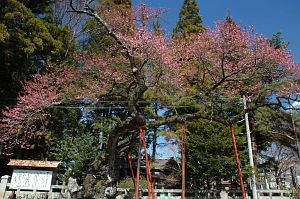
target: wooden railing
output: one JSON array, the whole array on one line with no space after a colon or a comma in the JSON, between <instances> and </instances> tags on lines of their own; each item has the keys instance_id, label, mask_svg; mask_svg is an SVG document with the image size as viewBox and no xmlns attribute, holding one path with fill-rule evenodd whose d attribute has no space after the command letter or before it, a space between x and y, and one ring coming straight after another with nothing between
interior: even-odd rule
<instances>
[{"instance_id":1,"label":"wooden railing","mask_svg":"<svg viewBox=\"0 0 300 199\"><path fill-rule=\"evenodd\" d=\"M259 199L268 199L272 198L273 199L280 199L293 198L293 196L290 190L279 190L268 189L264 190L257 190L259 197Z\"/></svg>"},{"instance_id":2,"label":"wooden railing","mask_svg":"<svg viewBox=\"0 0 300 199\"><path fill-rule=\"evenodd\" d=\"M51 185L50 191L24 190L10 190L9 176L2 176L0 184L0 199L7 199L14 194L18 198L47 199L59 199L68 198L68 197L65 191L65 186L61 185ZM214 199L218 198L223 199L241 199L243 194L238 190L199 190L195 191L190 190L186 190L186 199L194 199L198 198L203 199ZM258 199L288 199L293 198L291 192L288 190L277 190L269 189L267 190L257 190L258 194ZM182 190L180 189L154 189L156 199L180 199ZM119 198L127 197L128 198L134 198L134 189L126 188L117 188ZM148 199L148 193L147 189L141 189L140 191L142 199ZM247 199L251 199L251 191L247 195Z\"/></svg>"},{"instance_id":3,"label":"wooden railing","mask_svg":"<svg viewBox=\"0 0 300 199\"><path fill-rule=\"evenodd\" d=\"M186 190L186 199L198 199L196 198L205 199L217 199L215 198L224 199L242 199L242 195L241 191L237 190L197 190L199 191ZM290 190L257 190L258 195L258 199L288 199L293 198ZM181 199L181 189L155 189L154 191L157 199ZM119 193L120 194L124 196L126 195L130 197L134 191L133 189L125 188L119 188L117 189ZM143 199L148 199L147 192L148 194L147 189L141 189L140 191ZM248 199L251 199L251 193L248 193L247 196Z\"/></svg>"}]
</instances>

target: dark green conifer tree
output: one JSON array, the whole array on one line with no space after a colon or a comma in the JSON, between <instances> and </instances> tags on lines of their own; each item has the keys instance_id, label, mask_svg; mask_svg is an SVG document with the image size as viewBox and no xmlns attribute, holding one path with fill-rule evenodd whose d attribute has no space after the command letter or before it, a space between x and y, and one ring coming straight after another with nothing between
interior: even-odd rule
<instances>
[{"instance_id":1,"label":"dark green conifer tree","mask_svg":"<svg viewBox=\"0 0 300 199\"><path fill-rule=\"evenodd\" d=\"M233 180L238 181L236 166L236 164L229 127L217 122L202 120L196 120L187 124L188 128L188 132L186 142L188 177L188 181L198 187L210 189L215 182L218 187L221 183L222 179ZM247 171L244 164L247 160L246 145L246 136L238 136L244 127L235 125L234 127L236 132L236 139L239 152L239 157L243 167L243 172Z\"/></svg>"},{"instance_id":2,"label":"dark green conifer tree","mask_svg":"<svg viewBox=\"0 0 300 199\"><path fill-rule=\"evenodd\" d=\"M61 28L52 16L50 0L43 0L39 1L35 0L19 1L21 0L11 0L7 1L0 1L0 84L0 110L6 105L13 104L16 97L21 89L21 81L27 80L37 72L42 70L46 59L52 59L56 61L63 59L65 54L64 49L66 49L66 42L68 31L65 27Z\"/></svg>"},{"instance_id":3,"label":"dark green conifer tree","mask_svg":"<svg viewBox=\"0 0 300 199\"><path fill-rule=\"evenodd\" d=\"M202 24L202 18L199 13L199 9L197 5L196 0L184 0L184 2L179 14L179 20L176 25L176 26L173 31L173 36L177 36L181 35L185 36L187 34L204 31L206 29L205 28Z\"/></svg>"}]
</instances>

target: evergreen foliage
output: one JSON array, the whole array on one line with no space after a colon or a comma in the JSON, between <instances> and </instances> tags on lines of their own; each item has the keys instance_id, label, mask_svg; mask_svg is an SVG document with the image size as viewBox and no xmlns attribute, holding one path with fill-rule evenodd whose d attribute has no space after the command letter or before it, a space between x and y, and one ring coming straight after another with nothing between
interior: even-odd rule
<instances>
[{"instance_id":1,"label":"evergreen foliage","mask_svg":"<svg viewBox=\"0 0 300 199\"><path fill-rule=\"evenodd\" d=\"M49 157L48 159L53 160L65 162L68 170L71 171L66 173L64 180L67 180L69 176L75 177L81 184L83 178L91 167L90 167L96 158L98 154L99 130L99 126L96 121L90 119L92 113L83 114L81 110L73 109L56 109L54 108L51 112L53 117L48 123L48 128L52 130L51 145L51 149L48 151Z\"/></svg>"},{"instance_id":2,"label":"evergreen foliage","mask_svg":"<svg viewBox=\"0 0 300 199\"><path fill-rule=\"evenodd\" d=\"M58 28L56 21L52 18L50 4L53 1L45 0L41 1L31 0L24 1L14 0L0 2L0 76L0 96L12 103L11 99L16 97L21 88L21 81L30 79L30 76L42 71L44 67L44 62L48 59L60 60L64 57L65 53L64 51L68 33L68 27Z\"/></svg>"},{"instance_id":3,"label":"evergreen foliage","mask_svg":"<svg viewBox=\"0 0 300 199\"><path fill-rule=\"evenodd\" d=\"M186 141L187 163L188 167L190 183L197 187L211 188L212 184L216 182L219 186L222 179L233 180L238 181L236 169L236 164L229 127L216 122L205 120L196 120L187 124L188 130ZM247 160L246 149L245 147L246 143L246 137L238 136L242 129L241 127L235 126L235 130L240 160L243 164Z\"/></svg>"},{"instance_id":4,"label":"evergreen foliage","mask_svg":"<svg viewBox=\"0 0 300 199\"><path fill-rule=\"evenodd\" d=\"M80 132L76 132L76 135L69 134L65 132L64 135L64 139L60 140L57 140L55 144L56 146L54 150L51 154L52 158L56 160L66 162L67 168L73 170L69 175L77 179L81 184L84 177L97 156L97 138L92 134L88 132ZM66 176L66 180L70 176Z\"/></svg>"},{"instance_id":5,"label":"evergreen foliage","mask_svg":"<svg viewBox=\"0 0 300 199\"><path fill-rule=\"evenodd\" d=\"M277 32L273 35L272 36L269 41L270 41L271 44L275 46L275 48L287 48L289 44L289 42L285 42L282 38L281 34L282 36L282 33L281 32Z\"/></svg>"},{"instance_id":6,"label":"evergreen foliage","mask_svg":"<svg viewBox=\"0 0 300 199\"><path fill-rule=\"evenodd\" d=\"M297 151L295 144L295 140L294 140L296 136L294 131L292 122L294 121L297 127L299 124L299 117L292 118L291 114L278 109L269 107L263 107L255 110L255 117L256 125L255 125L257 132L256 131L258 150L264 150L272 144L272 142L277 142L286 147L293 149L295 151Z\"/></svg>"},{"instance_id":7,"label":"evergreen foliage","mask_svg":"<svg viewBox=\"0 0 300 199\"><path fill-rule=\"evenodd\" d=\"M176 25L176 26L173 31L174 36L176 35L178 36L183 35L183 36L187 34L201 32L205 30L204 26L202 24L202 18L199 13L199 9L197 5L196 0L184 0L183 6L181 8L179 15L179 20Z\"/></svg>"}]
</instances>

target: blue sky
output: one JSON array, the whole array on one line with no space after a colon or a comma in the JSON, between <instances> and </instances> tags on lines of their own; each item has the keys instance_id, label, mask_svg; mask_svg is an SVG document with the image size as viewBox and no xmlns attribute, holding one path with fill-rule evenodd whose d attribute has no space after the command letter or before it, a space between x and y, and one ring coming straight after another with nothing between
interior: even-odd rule
<instances>
[{"instance_id":1,"label":"blue sky","mask_svg":"<svg viewBox=\"0 0 300 199\"><path fill-rule=\"evenodd\" d=\"M222 0L197 0L200 11L200 15L202 16L204 26L213 27L215 21L224 19L229 13L236 22L242 24L242 26L249 26L254 25L256 32L264 35L268 37L272 36L276 32L280 31L284 40L290 42L289 48L296 62L300 62L300 0ZM142 3L156 7L162 7L167 9L167 13L163 16L162 25L167 31L172 31L178 19L178 14L184 0L133 0L133 4Z\"/></svg>"}]
</instances>

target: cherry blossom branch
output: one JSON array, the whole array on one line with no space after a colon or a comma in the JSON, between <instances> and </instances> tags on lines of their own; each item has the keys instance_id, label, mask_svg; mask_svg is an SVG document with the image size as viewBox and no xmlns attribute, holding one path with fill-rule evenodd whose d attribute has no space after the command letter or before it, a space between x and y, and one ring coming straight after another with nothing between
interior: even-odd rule
<instances>
[{"instance_id":1,"label":"cherry blossom branch","mask_svg":"<svg viewBox=\"0 0 300 199\"><path fill-rule=\"evenodd\" d=\"M110 36L114 38L118 44L119 44L123 47L125 47L125 46L118 36L115 33L112 29L106 22L106 21L101 18L94 9L93 9L88 5L92 2L90 1L86 1L83 6L85 8L81 9L78 9L74 7L74 5L73 0L70 0L70 6L72 10L72 12L80 13L89 15L90 16L97 20L106 30Z\"/></svg>"}]
</instances>

